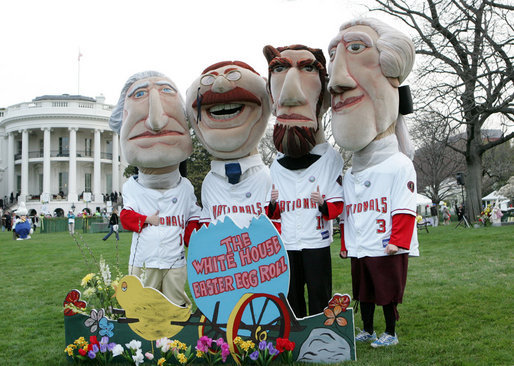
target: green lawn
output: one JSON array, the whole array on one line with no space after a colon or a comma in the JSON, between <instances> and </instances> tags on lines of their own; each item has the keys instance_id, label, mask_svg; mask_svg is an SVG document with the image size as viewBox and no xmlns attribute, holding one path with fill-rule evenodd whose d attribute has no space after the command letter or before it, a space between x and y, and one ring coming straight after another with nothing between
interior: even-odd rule
<instances>
[{"instance_id":1,"label":"green lawn","mask_svg":"<svg viewBox=\"0 0 514 366\"><path fill-rule=\"evenodd\" d=\"M399 305L400 319L396 328L400 342L398 346L385 349L373 349L367 345L357 344L357 365L513 365L513 279L514 225L473 229L457 228L453 226L429 228L430 233L419 231L421 257L410 259L409 276L403 304ZM68 291L79 287L81 278L91 270L85 263L83 255L90 258L87 248L82 255L76 243L67 233L47 234L35 233L30 241L14 241L10 232L0 233L0 303L3 311L0 320L0 365L66 365L62 308L62 303ZM78 242L86 244L97 259L102 255L111 266L116 263L116 249L114 236L104 243L101 239L104 233L79 235ZM348 260L338 258L339 244L337 239L333 246L334 292L351 293L350 269ZM119 267L126 272L131 234L120 233ZM384 330L382 310L377 308L375 320L378 334ZM360 314L356 314L356 324L361 327Z\"/></svg>"}]
</instances>

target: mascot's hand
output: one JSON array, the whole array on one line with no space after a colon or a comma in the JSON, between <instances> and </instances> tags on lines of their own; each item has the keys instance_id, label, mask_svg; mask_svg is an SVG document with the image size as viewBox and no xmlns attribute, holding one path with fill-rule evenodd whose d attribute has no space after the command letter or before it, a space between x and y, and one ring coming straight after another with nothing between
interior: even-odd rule
<instances>
[{"instance_id":1,"label":"mascot's hand","mask_svg":"<svg viewBox=\"0 0 514 366\"><path fill-rule=\"evenodd\" d=\"M344 250L340 251L340 258L344 259L348 258L347 257L348 252L346 250L342 251Z\"/></svg>"},{"instance_id":2,"label":"mascot's hand","mask_svg":"<svg viewBox=\"0 0 514 366\"><path fill-rule=\"evenodd\" d=\"M271 203L273 204L277 202L279 195L279 191L274 187L276 186L272 185L271 196Z\"/></svg>"},{"instance_id":3,"label":"mascot's hand","mask_svg":"<svg viewBox=\"0 0 514 366\"><path fill-rule=\"evenodd\" d=\"M388 244L385 249L385 253L389 255L393 255L397 253L399 249L396 245L392 244Z\"/></svg>"},{"instance_id":4,"label":"mascot's hand","mask_svg":"<svg viewBox=\"0 0 514 366\"><path fill-rule=\"evenodd\" d=\"M160 222L160 219L158 215L159 213L159 211L157 211L154 215L148 216L147 217L145 221L147 224L155 226L159 226Z\"/></svg>"},{"instance_id":5,"label":"mascot's hand","mask_svg":"<svg viewBox=\"0 0 514 366\"><path fill-rule=\"evenodd\" d=\"M322 206L324 202L324 200L323 195L320 193L319 184L316 191L311 193L311 200L315 202L320 206Z\"/></svg>"}]
</instances>

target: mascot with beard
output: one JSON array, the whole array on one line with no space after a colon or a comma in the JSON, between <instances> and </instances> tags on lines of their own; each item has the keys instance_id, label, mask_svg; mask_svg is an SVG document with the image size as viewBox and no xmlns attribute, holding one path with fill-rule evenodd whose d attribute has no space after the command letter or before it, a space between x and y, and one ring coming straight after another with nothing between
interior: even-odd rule
<instances>
[{"instance_id":1,"label":"mascot with beard","mask_svg":"<svg viewBox=\"0 0 514 366\"><path fill-rule=\"evenodd\" d=\"M276 48L267 45L263 51L269 66L268 91L272 101L272 112L276 119L273 138L275 146L279 152L271 167L272 189L269 197L268 216L272 219L281 219L282 238L288 253L290 269L290 282L288 300L297 318L307 317L306 302L304 296L305 285L308 291L309 315L320 313L327 306L332 294L332 283L330 245L332 241L332 221L341 213L343 206L341 191L343 161L339 153L326 142L321 119L329 100L326 90L327 77L324 57L322 51L301 45Z\"/></svg>"}]
</instances>

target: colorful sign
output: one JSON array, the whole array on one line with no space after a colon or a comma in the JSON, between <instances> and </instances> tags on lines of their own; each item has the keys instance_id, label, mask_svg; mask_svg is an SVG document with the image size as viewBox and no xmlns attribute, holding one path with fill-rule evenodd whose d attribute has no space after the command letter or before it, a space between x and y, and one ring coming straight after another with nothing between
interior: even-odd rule
<instances>
[{"instance_id":1,"label":"colorful sign","mask_svg":"<svg viewBox=\"0 0 514 366\"><path fill-rule=\"evenodd\" d=\"M192 235L187 256L188 260L188 280L191 292L198 307L207 318L220 324L227 324L229 317L242 297L247 294L266 294L283 298L287 297L289 282L289 267L287 254L278 232L266 216L262 215L253 219L248 227L240 228L228 217L222 222L203 227ZM262 324L266 324L276 318L280 311L268 297L263 296L253 300L251 304L254 314L258 313Z\"/></svg>"}]
</instances>

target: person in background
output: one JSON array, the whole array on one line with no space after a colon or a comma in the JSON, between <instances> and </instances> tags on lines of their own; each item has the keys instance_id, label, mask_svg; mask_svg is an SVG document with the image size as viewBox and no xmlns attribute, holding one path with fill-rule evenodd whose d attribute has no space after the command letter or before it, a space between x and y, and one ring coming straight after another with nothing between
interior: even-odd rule
<instances>
[{"instance_id":1,"label":"person in background","mask_svg":"<svg viewBox=\"0 0 514 366\"><path fill-rule=\"evenodd\" d=\"M75 219L76 218L75 215L71 209L68 213L67 218L68 216L68 223L69 233L70 235L74 235Z\"/></svg>"},{"instance_id":2,"label":"person in background","mask_svg":"<svg viewBox=\"0 0 514 366\"><path fill-rule=\"evenodd\" d=\"M118 234L119 228L119 218L117 214L117 210L113 209L112 213L109 219L109 226L110 230L108 234L104 236L102 240L105 241L111 236L113 232L114 232L116 236L116 240L120 241L119 240L119 232Z\"/></svg>"}]
</instances>

